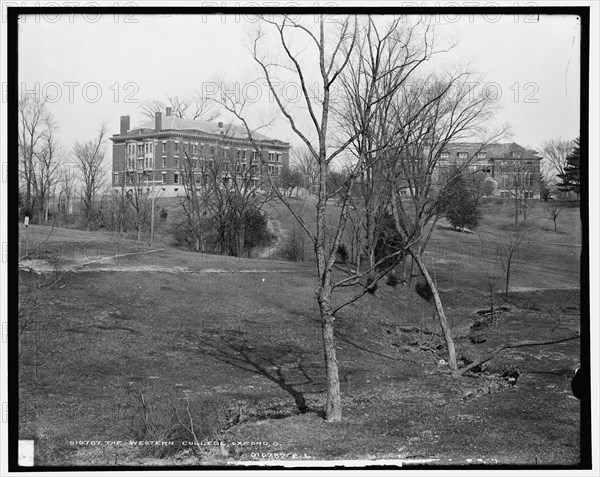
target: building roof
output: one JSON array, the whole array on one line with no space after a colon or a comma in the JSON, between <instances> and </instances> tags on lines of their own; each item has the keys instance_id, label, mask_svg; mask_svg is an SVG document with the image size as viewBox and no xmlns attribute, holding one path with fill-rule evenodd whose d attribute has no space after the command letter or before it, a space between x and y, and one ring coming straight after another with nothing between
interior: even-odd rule
<instances>
[{"instance_id":1,"label":"building roof","mask_svg":"<svg viewBox=\"0 0 600 477\"><path fill-rule=\"evenodd\" d=\"M482 147L482 143L453 143L448 145L444 150L444 152L448 152L451 156L457 156L459 152L465 152L470 156L472 156L479 152L485 152L488 159L515 159L512 155L513 152L520 153L519 159L541 159L537 152L532 150L526 149L516 143L512 142L513 143L498 143L483 145Z\"/></svg>"},{"instance_id":2,"label":"building roof","mask_svg":"<svg viewBox=\"0 0 600 477\"><path fill-rule=\"evenodd\" d=\"M231 138L238 139L249 139L245 127L237 125L214 122L183 119L175 116L162 116L161 131L172 130L177 130L193 132L194 131L216 135L220 135L221 131L225 131L224 135ZM140 130L150 130L154 131L155 127L155 120L153 119L131 129L128 133ZM253 136L256 140L263 141L274 141L273 139L259 133L254 132ZM223 127L219 128L220 123Z\"/></svg>"}]
</instances>

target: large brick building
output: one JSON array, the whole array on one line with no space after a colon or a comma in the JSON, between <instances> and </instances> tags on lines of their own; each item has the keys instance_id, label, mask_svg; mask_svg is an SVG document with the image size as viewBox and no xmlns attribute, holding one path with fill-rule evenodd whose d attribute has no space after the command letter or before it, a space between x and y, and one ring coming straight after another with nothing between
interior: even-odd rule
<instances>
[{"instance_id":1,"label":"large brick building","mask_svg":"<svg viewBox=\"0 0 600 477\"><path fill-rule=\"evenodd\" d=\"M517 193L526 198L540 198L541 186L541 173L540 162L542 158L536 151L528 150L513 142L484 145L480 143L454 143L448 146L441 154L437 167L437 176L441 182L451 173L451 169L462 163L469 162L465 172L474 179L482 180L487 183L488 196L508 198Z\"/></svg>"},{"instance_id":2,"label":"large brick building","mask_svg":"<svg viewBox=\"0 0 600 477\"><path fill-rule=\"evenodd\" d=\"M113 145L112 186L116 188L145 185L162 196L174 196L184 193L185 164L191 164L197 185L206 184L209 169L217 164L224 185L242 177L249 187L260 188L266 181L266 172L275 177L281 174L282 168L289 165L289 143L267 137L259 133L252 134L259 149L258 153L248 138L244 127L224 123L181 119L172 115L171 108L167 108L165 116L156 111L155 119L130 130L130 116L121 116L120 133L112 136Z\"/></svg>"}]
</instances>

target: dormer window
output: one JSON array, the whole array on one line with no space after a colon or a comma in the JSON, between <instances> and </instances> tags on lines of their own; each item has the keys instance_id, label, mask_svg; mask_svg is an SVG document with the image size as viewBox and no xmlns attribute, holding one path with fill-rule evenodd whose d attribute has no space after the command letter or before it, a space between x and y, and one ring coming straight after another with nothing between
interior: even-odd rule
<instances>
[{"instance_id":1,"label":"dormer window","mask_svg":"<svg viewBox=\"0 0 600 477\"><path fill-rule=\"evenodd\" d=\"M477 157L480 158L486 158L487 154L486 152L479 152Z\"/></svg>"},{"instance_id":2,"label":"dormer window","mask_svg":"<svg viewBox=\"0 0 600 477\"><path fill-rule=\"evenodd\" d=\"M447 152L442 152L441 154L441 158L447 158L449 157L449 153Z\"/></svg>"},{"instance_id":3,"label":"dormer window","mask_svg":"<svg viewBox=\"0 0 600 477\"><path fill-rule=\"evenodd\" d=\"M511 155L511 157L515 158L519 158L521 157L521 153L519 152L512 152Z\"/></svg>"},{"instance_id":4,"label":"dormer window","mask_svg":"<svg viewBox=\"0 0 600 477\"><path fill-rule=\"evenodd\" d=\"M459 152L458 155L458 157L462 159L466 159L468 157L468 153L466 152Z\"/></svg>"}]
</instances>

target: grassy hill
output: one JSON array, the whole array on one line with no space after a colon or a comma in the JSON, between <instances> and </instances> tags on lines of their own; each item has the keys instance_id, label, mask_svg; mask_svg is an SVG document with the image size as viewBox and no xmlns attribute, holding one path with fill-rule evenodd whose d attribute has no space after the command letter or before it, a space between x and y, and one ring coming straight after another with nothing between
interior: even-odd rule
<instances>
[{"instance_id":1,"label":"grassy hill","mask_svg":"<svg viewBox=\"0 0 600 477\"><path fill-rule=\"evenodd\" d=\"M579 461L579 402L570 395L570 378L579 361L579 341L505 351L492 361L480 377L451 378L444 363L445 352L431 307L414 292L413 286L380 286L377 292L342 310L336 323L344 412L342 423L326 424L321 417L325 387L319 316L315 296L315 271L308 252L305 263L214 256L116 238L109 234L31 226L20 234L20 256L27 247L30 258L21 262L19 285L23 307L18 322L22 331L19 382L20 439L36 439L36 465L227 465L247 461L367 459L422 460L445 465L477 463L498 464L573 464ZM579 329L579 208L566 209L555 234L539 203L528 218L538 229L516 261L508 309L499 314L495 325L477 312L489 305L482 264L489 262L493 245L482 246L478 235L455 232L441 222L426 257L435 274L456 340L459 357L466 364L509 339L540 339L571 334ZM485 244L511 225L510 210L490 204L480 231ZM290 216L279 203L266 212L286 232L292 225ZM175 442L171 445L135 445L129 441ZM202 445L198 449L185 443L193 440L190 423ZM315 212L311 205L298 201L308 214ZM347 289L336 300L350 296L355 290ZM517 382L508 378L517 369Z\"/></svg>"}]
</instances>

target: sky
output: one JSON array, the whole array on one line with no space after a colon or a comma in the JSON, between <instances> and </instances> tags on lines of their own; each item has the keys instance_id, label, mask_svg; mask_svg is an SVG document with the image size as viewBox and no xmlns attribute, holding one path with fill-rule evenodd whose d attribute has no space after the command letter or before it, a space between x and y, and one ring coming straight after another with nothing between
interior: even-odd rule
<instances>
[{"instance_id":1,"label":"sky","mask_svg":"<svg viewBox=\"0 0 600 477\"><path fill-rule=\"evenodd\" d=\"M249 50L249 37L256 28L255 20L245 15L116 15L85 16L64 14L59 16L30 15L22 18L19 24L19 81L21 89L51 98L49 106L59 126L58 137L68 152L74 142L92 139L102 123L106 123L110 135L119 133L119 116L131 115L132 127L144 121L139 111L139 102L149 99L164 99L167 94L184 96L195 91L210 91L212 82L220 78L237 82L239 93L251 96L262 94L261 114L274 114L276 106L259 76ZM579 133L580 26L578 17L557 15L528 16L524 15L489 16L465 15L455 17L441 16L431 18L441 45L453 43L454 47L428 65L433 71L469 67L482 75L489 92L496 92L500 109L493 121L496 125L510 123L512 132L511 140L526 147L539 148L544 140L554 138L574 139ZM297 145L301 143L284 120L279 119L262 133ZM264 48L266 54L276 54L277 44L266 42ZM288 96L293 97L295 88L290 88ZM107 148L107 160L111 159L111 150Z\"/></svg>"}]
</instances>

